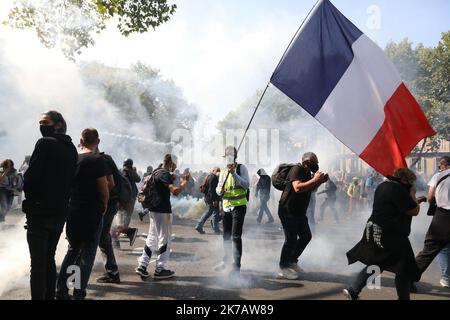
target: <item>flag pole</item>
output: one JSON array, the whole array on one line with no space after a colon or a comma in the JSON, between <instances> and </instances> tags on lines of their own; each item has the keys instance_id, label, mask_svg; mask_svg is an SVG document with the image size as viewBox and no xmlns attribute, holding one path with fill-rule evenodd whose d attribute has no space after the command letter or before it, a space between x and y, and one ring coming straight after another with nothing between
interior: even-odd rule
<instances>
[{"instance_id":1,"label":"flag pole","mask_svg":"<svg viewBox=\"0 0 450 320\"><path fill-rule=\"evenodd\" d=\"M320 2L325 1L323 0L317 0L316 2L310 10L302 22L300 26L292 38L289 44L283 54L277 65L277 66L274 71L277 69L282 62L286 55L292 44L304 25L307 20L310 16L311 14ZM237 149L237 153L239 152L242 145L255 116L266 93L270 85L270 78L258 102L245 130L239 145ZM225 184L226 183L230 173L228 172L226 177L222 186L222 190L224 188Z\"/></svg>"},{"instance_id":2,"label":"flag pole","mask_svg":"<svg viewBox=\"0 0 450 320\"><path fill-rule=\"evenodd\" d=\"M302 22L300 26L292 38L289 44L283 54L277 65L277 66L274 71L280 66L292 44L301 30L305 23L307 21L311 14L320 2L324 1L322 0L317 0L313 7L310 10ZM270 85L270 80L269 80L260 98L252 115L239 145L237 149L237 152L239 152L242 145L245 139L247 133L257 112L262 101Z\"/></svg>"}]
</instances>

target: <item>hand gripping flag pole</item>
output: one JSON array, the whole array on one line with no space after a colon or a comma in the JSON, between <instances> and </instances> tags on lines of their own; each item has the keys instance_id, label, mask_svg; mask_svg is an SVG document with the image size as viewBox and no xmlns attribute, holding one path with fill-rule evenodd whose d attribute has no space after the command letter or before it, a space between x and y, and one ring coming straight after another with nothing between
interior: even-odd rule
<instances>
[{"instance_id":1,"label":"hand gripping flag pole","mask_svg":"<svg viewBox=\"0 0 450 320\"><path fill-rule=\"evenodd\" d=\"M253 121L256 114L265 95L270 85L271 81L272 80L269 80L258 102L252 115L244 132L241 140L239 145L237 149L238 154L243 143ZM317 6L322 0L318 0L310 10L303 21L302 22L300 26L292 38L289 44L283 54L275 69L276 70L279 66L283 60L285 56L298 34L301 30L305 23L311 15L314 10ZM228 172L223 184L223 187L227 181L228 178L230 173Z\"/></svg>"}]
</instances>

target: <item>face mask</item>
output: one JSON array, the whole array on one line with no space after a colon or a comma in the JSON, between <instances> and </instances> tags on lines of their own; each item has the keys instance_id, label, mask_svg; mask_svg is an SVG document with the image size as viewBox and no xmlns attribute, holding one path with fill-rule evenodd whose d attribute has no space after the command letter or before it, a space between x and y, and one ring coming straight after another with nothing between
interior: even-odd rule
<instances>
[{"instance_id":1,"label":"face mask","mask_svg":"<svg viewBox=\"0 0 450 320\"><path fill-rule=\"evenodd\" d=\"M43 137L47 137L51 136L55 134L55 128L54 126L42 125L40 127L40 131Z\"/></svg>"},{"instance_id":2,"label":"face mask","mask_svg":"<svg viewBox=\"0 0 450 320\"><path fill-rule=\"evenodd\" d=\"M319 169L319 165L315 163L310 163L309 166L312 173L316 173Z\"/></svg>"}]
</instances>

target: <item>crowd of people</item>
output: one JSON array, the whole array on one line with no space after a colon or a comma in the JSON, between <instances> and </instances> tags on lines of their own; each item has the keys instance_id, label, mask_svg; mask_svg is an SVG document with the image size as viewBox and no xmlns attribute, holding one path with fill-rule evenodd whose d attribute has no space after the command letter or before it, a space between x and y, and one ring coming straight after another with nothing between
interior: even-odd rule
<instances>
[{"instance_id":1,"label":"crowd of people","mask_svg":"<svg viewBox=\"0 0 450 320\"><path fill-rule=\"evenodd\" d=\"M67 125L62 115L54 110L41 115L39 122L42 138L38 140L31 156L27 157L19 170L15 170L13 160L4 160L0 166L0 223L11 207L13 196L25 194L21 209L26 215L27 238L31 260L30 286L32 299L84 300L98 247L104 259L105 273L96 280L100 283L120 283L119 267L113 250L120 248L119 235L127 236L131 247L135 241L138 230L129 226L137 200L142 207L141 218L148 213L150 222L146 241L135 271L143 280L151 276L148 270L151 256L157 257L153 279L174 278L175 272L167 268L171 250L173 214L171 201L172 196L204 199L206 210L195 226L196 231L203 235L205 222L210 218L213 232L223 238L223 259L214 269L239 277L243 253L242 236L246 214L252 202L258 203L253 208L258 225L266 218L269 225L275 222L269 202L276 188L281 191L277 212L285 238L280 254L278 278L291 280L298 279L303 270L299 265L300 258L315 233L317 199L322 198L316 222L322 222L330 211L336 223L346 217L351 218L366 208L372 212L366 223L361 241L347 253L349 264L359 261L367 265L360 273L352 285L343 291L349 299L357 299L371 274L367 270L373 265L396 274L396 285L399 299L408 299L416 283L435 257L439 256L442 273L441 285L449 288L450 195L450 157L444 157L440 163L440 171L430 180L428 199L434 206L434 216L425 240L424 248L415 258L409 239L412 218L418 215L421 203L427 201L425 196L416 197L417 174L406 168L399 168L390 176L383 178L373 172L364 177L346 176L337 173L330 175L320 170L318 156L312 152L305 152L297 164L280 165L270 177L262 167L251 180L248 168L238 161L238 150L233 146L228 146L221 161L227 163L223 168L214 167L208 172L191 172L187 169L180 173L175 155L166 154L155 170L150 165L142 176L131 159L126 159L120 170L110 155L100 151L100 135L95 128L86 128L81 133L77 150L70 136L66 135ZM57 277L55 252L65 225L68 248ZM78 270L80 278L73 283L71 275Z\"/></svg>"}]
</instances>

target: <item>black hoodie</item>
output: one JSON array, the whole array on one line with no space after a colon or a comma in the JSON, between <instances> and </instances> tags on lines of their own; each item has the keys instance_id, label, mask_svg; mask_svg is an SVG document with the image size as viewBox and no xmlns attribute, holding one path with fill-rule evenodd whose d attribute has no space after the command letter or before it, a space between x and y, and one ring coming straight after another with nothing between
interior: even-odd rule
<instances>
[{"instance_id":1,"label":"black hoodie","mask_svg":"<svg viewBox=\"0 0 450 320\"><path fill-rule=\"evenodd\" d=\"M38 140L30 160L30 165L24 176L24 187L25 199L23 203L23 211L27 214L27 218L40 219L49 219L62 222L66 219L71 188L75 173L78 158L78 154L70 136L61 134L56 134L50 137L45 137Z\"/></svg>"}]
</instances>

